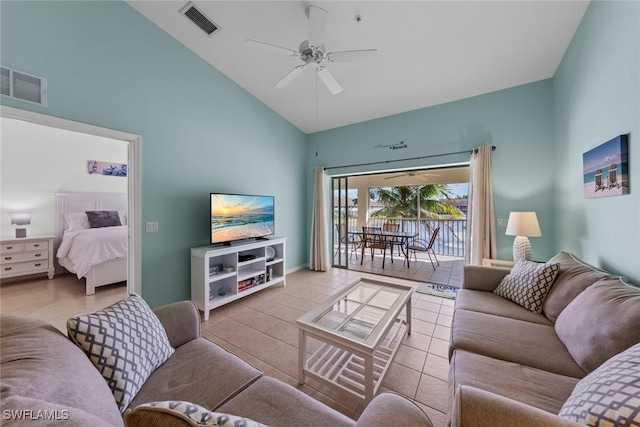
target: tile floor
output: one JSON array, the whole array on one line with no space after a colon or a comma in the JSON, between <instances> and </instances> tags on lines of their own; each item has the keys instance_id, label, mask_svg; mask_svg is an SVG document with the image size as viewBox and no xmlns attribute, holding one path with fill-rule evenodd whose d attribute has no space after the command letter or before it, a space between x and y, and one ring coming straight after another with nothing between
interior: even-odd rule
<instances>
[{"instance_id":1,"label":"tile floor","mask_svg":"<svg viewBox=\"0 0 640 427\"><path fill-rule=\"evenodd\" d=\"M301 390L316 399L355 419L360 415L364 407L356 401L312 380L301 386L297 384L297 348L298 332L294 321L302 314L358 277L381 278L375 275L340 269L333 269L323 273L303 270L287 275L287 287L277 285L212 311L208 321L202 323L202 335L240 357L268 375L279 379ZM437 427L446 425L448 360L447 352L454 301L423 294L415 294L412 300L413 332L404 341L382 384L382 389L397 392L416 402L429 416ZM75 314L90 312L104 307L126 296L126 286L114 285L100 288L94 296L84 296L84 286L72 276L63 276L52 280L43 279L5 283L0 286L0 312L4 314L20 314L45 319L64 332L67 318ZM386 280L403 283L403 279L387 278Z\"/></svg>"}]
</instances>

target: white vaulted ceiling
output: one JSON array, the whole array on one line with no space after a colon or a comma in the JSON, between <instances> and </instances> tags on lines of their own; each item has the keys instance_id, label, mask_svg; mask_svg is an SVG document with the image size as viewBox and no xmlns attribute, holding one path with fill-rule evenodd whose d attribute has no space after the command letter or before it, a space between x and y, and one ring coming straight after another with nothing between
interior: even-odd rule
<instances>
[{"instance_id":1,"label":"white vaulted ceiling","mask_svg":"<svg viewBox=\"0 0 640 427\"><path fill-rule=\"evenodd\" d=\"M552 77L588 5L587 1L314 1L194 1L195 5L222 29L210 38L179 12L188 1L131 0L127 2L134 8L305 133L328 129L466 98ZM362 63L329 63L327 67L345 90L334 96L316 79L316 74L308 69L284 89L275 89L274 84L293 68L302 63L299 59L251 48L244 44L248 38L296 50L308 34L307 8L311 3L329 11L324 39L327 51L376 48L379 53L374 61ZM356 23L356 14L363 18Z\"/></svg>"}]
</instances>

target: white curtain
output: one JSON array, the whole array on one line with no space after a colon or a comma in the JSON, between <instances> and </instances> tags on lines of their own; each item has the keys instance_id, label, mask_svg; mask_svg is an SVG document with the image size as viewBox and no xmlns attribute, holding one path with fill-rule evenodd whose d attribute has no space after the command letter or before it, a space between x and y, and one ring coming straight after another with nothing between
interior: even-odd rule
<instances>
[{"instance_id":1,"label":"white curtain","mask_svg":"<svg viewBox=\"0 0 640 427\"><path fill-rule=\"evenodd\" d=\"M495 218L492 187L492 145L486 145L477 148L471 153L469 192L468 197L466 242L465 258L467 264L481 265L483 258L496 258L496 247Z\"/></svg>"},{"instance_id":2,"label":"white curtain","mask_svg":"<svg viewBox=\"0 0 640 427\"><path fill-rule=\"evenodd\" d=\"M329 268L328 249L326 227L326 199L325 195L326 191L326 176L323 167L316 167L314 177L314 200L311 225L310 254L310 261L309 265L311 270L320 271L325 271Z\"/></svg>"}]
</instances>

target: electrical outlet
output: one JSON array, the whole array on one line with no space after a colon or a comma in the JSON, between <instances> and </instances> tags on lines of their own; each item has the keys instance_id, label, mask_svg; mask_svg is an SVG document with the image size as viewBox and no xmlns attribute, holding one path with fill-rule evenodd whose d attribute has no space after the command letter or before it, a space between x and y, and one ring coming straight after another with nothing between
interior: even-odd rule
<instances>
[{"instance_id":1,"label":"electrical outlet","mask_svg":"<svg viewBox=\"0 0 640 427\"><path fill-rule=\"evenodd\" d=\"M146 222L146 231L147 233L154 232L158 232L158 222Z\"/></svg>"},{"instance_id":2,"label":"electrical outlet","mask_svg":"<svg viewBox=\"0 0 640 427\"><path fill-rule=\"evenodd\" d=\"M508 221L508 219L500 218L502 219L497 219L497 225L500 227L507 227Z\"/></svg>"}]
</instances>

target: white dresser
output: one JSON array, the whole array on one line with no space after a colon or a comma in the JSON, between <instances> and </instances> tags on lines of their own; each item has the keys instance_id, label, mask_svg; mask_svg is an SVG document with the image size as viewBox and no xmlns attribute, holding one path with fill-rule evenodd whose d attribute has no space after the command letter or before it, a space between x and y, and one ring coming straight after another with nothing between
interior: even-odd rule
<instances>
[{"instance_id":1,"label":"white dresser","mask_svg":"<svg viewBox=\"0 0 640 427\"><path fill-rule=\"evenodd\" d=\"M50 280L54 277L54 244L55 236L50 236L37 236L22 238L4 238L0 239L0 279L43 273L47 273Z\"/></svg>"}]
</instances>

